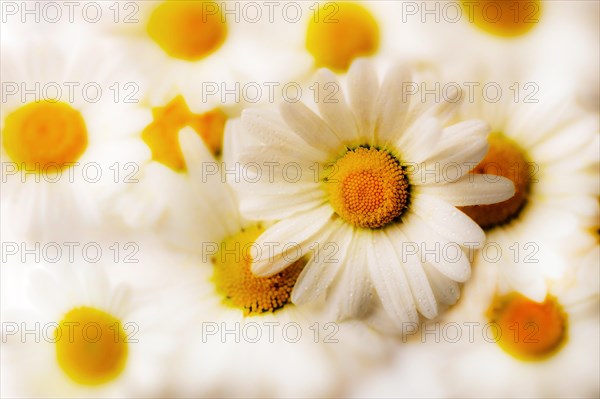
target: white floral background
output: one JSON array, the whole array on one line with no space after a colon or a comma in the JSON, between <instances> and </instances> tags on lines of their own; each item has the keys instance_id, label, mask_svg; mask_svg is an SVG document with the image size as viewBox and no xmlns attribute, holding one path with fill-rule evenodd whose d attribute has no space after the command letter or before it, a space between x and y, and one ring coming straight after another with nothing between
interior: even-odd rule
<instances>
[{"instance_id":1,"label":"white floral background","mask_svg":"<svg viewBox=\"0 0 600 399\"><path fill-rule=\"evenodd\" d=\"M598 1L577 0L275 1L116 0L82 1L0 1L1 109L1 391L2 397L595 397L600 396L600 214L599 131L600 9Z\"/></svg>"}]
</instances>

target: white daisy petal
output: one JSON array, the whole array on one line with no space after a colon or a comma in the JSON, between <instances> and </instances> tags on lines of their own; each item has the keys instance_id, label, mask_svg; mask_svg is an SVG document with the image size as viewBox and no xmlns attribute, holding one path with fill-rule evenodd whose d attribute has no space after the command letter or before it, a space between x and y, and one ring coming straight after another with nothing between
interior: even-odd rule
<instances>
[{"instance_id":1,"label":"white daisy petal","mask_svg":"<svg viewBox=\"0 0 600 399\"><path fill-rule=\"evenodd\" d=\"M452 280L441 273L434 267L426 262L424 262L423 267L431 285L437 301L447 305L454 305L460 296L460 289L458 283Z\"/></svg>"},{"instance_id":2,"label":"white daisy petal","mask_svg":"<svg viewBox=\"0 0 600 399\"><path fill-rule=\"evenodd\" d=\"M338 303L342 318L355 318L363 316L368 310L371 304L373 297L373 289L372 284L369 278L368 267L369 258L367 252L367 246L370 245L368 237L357 235L356 231L343 270L343 274L336 289L343 294L338 296L340 302Z\"/></svg>"},{"instance_id":3,"label":"white daisy petal","mask_svg":"<svg viewBox=\"0 0 600 399\"><path fill-rule=\"evenodd\" d=\"M467 174L460 179L452 183L422 186L419 191L424 194L439 198L455 206L463 206L491 204L507 200L513 196L515 192L515 188L513 182L509 179L500 176L479 174Z\"/></svg>"},{"instance_id":4,"label":"white daisy petal","mask_svg":"<svg viewBox=\"0 0 600 399\"><path fill-rule=\"evenodd\" d=\"M306 253L304 250L313 243L310 239L316 239L320 232L330 221L333 211L329 205L325 205L316 209L306 212L294 215L277 223L270 227L254 241L261 250L262 256L254 261L251 266L252 272L258 276L264 277L272 275L279 272L293 261L286 260L282 253L288 245L298 245L302 249L302 253ZM307 224L300 221L312 221Z\"/></svg>"},{"instance_id":5,"label":"white daisy petal","mask_svg":"<svg viewBox=\"0 0 600 399\"><path fill-rule=\"evenodd\" d=\"M342 144L339 137L336 134L321 118L301 102L289 103L291 102L283 102L280 106L280 111L283 118L289 127L300 136L303 140L312 145L316 145L329 151L338 151Z\"/></svg>"},{"instance_id":6,"label":"white daisy petal","mask_svg":"<svg viewBox=\"0 0 600 399\"><path fill-rule=\"evenodd\" d=\"M470 121L464 124L465 129L475 133L463 138L441 140L436 147L436 151L428 155L418 167L414 184L426 184L445 183L455 181L459 179L475 167L483 158L488 150L489 145L484 134L479 134L485 125L477 121ZM442 137L444 138L451 134L445 128Z\"/></svg>"},{"instance_id":7,"label":"white daisy petal","mask_svg":"<svg viewBox=\"0 0 600 399\"><path fill-rule=\"evenodd\" d=\"M309 303L317 300L325 293L344 264L348 255L350 245L352 238L352 230L339 221L332 226L332 232L318 244L317 250L306 266L299 276L293 289L292 294L292 302L299 305L305 303Z\"/></svg>"},{"instance_id":8,"label":"white daisy petal","mask_svg":"<svg viewBox=\"0 0 600 399\"><path fill-rule=\"evenodd\" d=\"M346 102L339 82L333 73L327 69L320 69L316 75L316 79L320 95L318 103L319 112L325 121L336 133L341 140L350 142L358 140L359 132L354 115Z\"/></svg>"},{"instance_id":9,"label":"white daisy petal","mask_svg":"<svg viewBox=\"0 0 600 399\"><path fill-rule=\"evenodd\" d=\"M412 211L425 221L430 228L449 240L463 246L467 243L476 244L475 247L483 245L485 239L485 235L483 231L476 223L463 213L445 201L429 195L421 194L417 195L415 194L411 205Z\"/></svg>"},{"instance_id":10,"label":"white daisy petal","mask_svg":"<svg viewBox=\"0 0 600 399\"><path fill-rule=\"evenodd\" d=\"M372 282L384 308L392 319L400 326L404 323L418 321L418 317L415 303L409 283L403 270L402 264L397 256L393 246L388 237L383 231L372 235L372 241L367 248L367 263Z\"/></svg>"},{"instance_id":11,"label":"white daisy petal","mask_svg":"<svg viewBox=\"0 0 600 399\"><path fill-rule=\"evenodd\" d=\"M311 145L296 135L285 123L279 114L261 109L247 109L242 112L241 118L243 129L261 144L264 145L266 150L273 146L287 152L289 159L309 160L315 162L323 161L328 159L328 153L319 148L318 141ZM255 154L255 158L261 153Z\"/></svg>"},{"instance_id":12,"label":"white daisy petal","mask_svg":"<svg viewBox=\"0 0 600 399\"><path fill-rule=\"evenodd\" d=\"M379 116L378 117L375 129L377 142L382 145L390 144L396 141L402 132L401 129L405 121L405 117L409 110L410 103L405 94L405 82L410 82L410 73L406 67L399 65L388 72L383 82L377 98L376 107Z\"/></svg>"},{"instance_id":13,"label":"white daisy petal","mask_svg":"<svg viewBox=\"0 0 600 399\"><path fill-rule=\"evenodd\" d=\"M396 243L395 248L397 254L397 258L401 261L408 280L413 297L416 299L416 305L419 313L428 318L436 317L438 312L438 307L435 297L423 268L421 261L418 254L411 256L406 256L401 250L397 243L399 242L406 243L410 241L398 226L394 226L387 231L387 233L392 243Z\"/></svg>"},{"instance_id":14,"label":"white daisy petal","mask_svg":"<svg viewBox=\"0 0 600 399\"><path fill-rule=\"evenodd\" d=\"M317 208L325 201L323 193L313 190L305 190L297 193L274 195L245 196L240 200L239 207L241 212L247 217L256 220L277 220L313 209Z\"/></svg>"},{"instance_id":15,"label":"white daisy petal","mask_svg":"<svg viewBox=\"0 0 600 399\"><path fill-rule=\"evenodd\" d=\"M401 158L407 163L415 168L417 172L421 169L418 165L427 158L431 149L435 147L439 141L442 133L442 127L439 122L434 118L421 118L409 127L405 133L400 137L396 143Z\"/></svg>"},{"instance_id":16,"label":"white daisy petal","mask_svg":"<svg viewBox=\"0 0 600 399\"><path fill-rule=\"evenodd\" d=\"M450 241L444 237L435 229L419 220L418 215L411 215L410 219L407 223L405 230L409 240L404 249L411 253L418 252L421 257L421 261L426 261L434 266L442 273L455 281L462 282L466 281L470 276L471 270L468 256L463 251L461 247L462 243Z\"/></svg>"},{"instance_id":17,"label":"white daisy petal","mask_svg":"<svg viewBox=\"0 0 600 399\"><path fill-rule=\"evenodd\" d=\"M360 138L369 142L374 142L374 128L377 116L375 109L377 94L379 87L379 83L373 66L370 62L361 59L354 62L351 66L348 73L348 80L350 104L358 125Z\"/></svg>"}]
</instances>

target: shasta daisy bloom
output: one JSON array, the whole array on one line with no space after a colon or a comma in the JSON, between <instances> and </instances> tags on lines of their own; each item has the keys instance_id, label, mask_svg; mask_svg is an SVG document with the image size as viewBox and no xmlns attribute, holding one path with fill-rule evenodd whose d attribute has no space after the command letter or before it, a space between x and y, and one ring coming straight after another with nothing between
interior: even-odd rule
<instances>
[{"instance_id":1,"label":"shasta daisy bloom","mask_svg":"<svg viewBox=\"0 0 600 399\"><path fill-rule=\"evenodd\" d=\"M3 329L3 371L9 378L3 393L10 396L113 397L154 395L165 388L168 368L166 360L173 347L169 335L169 324L163 322L167 311L167 301L161 299L161 304L147 306L148 297L139 286L126 283L116 284L110 280L103 264L46 264L31 271L25 300L11 309L3 308L3 324L12 328Z\"/></svg>"},{"instance_id":2,"label":"shasta daisy bloom","mask_svg":"<svg viewBox=\"0 0 600 399\"><path fill-rule=\"evenodd\" d=\"M208 147L191 128L187 127L180 132L181 148L188 171L187 180L191 194L187 203L173 209L166 217L173 219L177 229L161 229L161 234L170 245L174 260L170 262L169 275L164 277L169 291L181 306L179 328L185 334L180 338L181 345L176 353L170 393L180 396L251 396L334 395L345 377L351 376L386 358L386 340L362 323L335 324L319 307L299 308L291 303L291 291L307 260L299 259L285 271L265 278L251 274L249 264L255 240L268 224L246 221L239 215L237 201L234 194L218 173L206 173L214 166L221 170L221 162L216 160ZM294 359L294 364L287 367L272 367L283 359ZM230 151L225 146L223 154L226 159ZM231 375L236 375L236 384L231 384Z\"/></svg>"},{"instance_id":3,"label":"shasta daisy bloom","mask_svg":"<svg viewBox=\"0 0 600 399\"><path fill-rule=\"evenodd\" d=\"M269 6L259 2L248 5L243 2L198 0L154 0L132 2L124 6L117 24L110 20L97 27L95 34L115 40L130 56L130 65L140 68L152 84L144 89L154 105L166 90L173 96L181 93L189 103L206 103L206 96L222 99L228 91L228 101L233 98L236 85L243 86L244 82L258 83L264 90L269 89L261 83L284 82L294 78L299 67L309 62L298 57L286 43L276 38L281 29L275 22L282 20L281 9L277 14L277 20L271 20Z\"/></svg>"},{"instance_id":4,"label":"shasta daisy bloom","mask_svg":"<svg viewBox=\"0 0 600 399\"><path fill-rule=\"evenodd\" d=\"M439 357L432 363L439 365L437 373L443 377L442 385L449 396L484 397L513 396L524 393L533 397L551 396L568 397L596 397L598 392L598 374L600 366L597 356L600 332L598 316L599 294L597 288L597 265L587 265L585 271L575 260L561 279L553 281L543 301L533 301L516 292L501 293L496 289L499 270L490 264L478 264L472 279L464 286L463 295L459 304L445 314L440 329L447 325L462 326L460 342L441 342L437 351ZM596 290L588 290L589 285L596 285ZM595 282L589 281L590 276L594 276ZM453 359L451 368L448 359Z\"/></svg>"},{"instance_id":5,"label":"shasta daisy bloom","mask_svg":"<svg viewBox=\"0 0 600 399\"><path fill-rule=\"evenodd\" d=\"M135 177L140 184L130 185L115 202L115 210L127 225L134 227L147 227L151 226L165 228L164 222L171 220L166 216L177 208L190 206L189 196L195 195L190 190L188 170L179 141L179 132L186 127L191 128L206 144L213 157L221 157L224 127L229 113L238 113L233 108L221 104L188 102L182 95L171 96L163 92L162 102L151 107L152 120L139 132L140 158L140 167Z\"/></svg>"},{"instance_id":6,"label":"shasta daisy bloom","mask_svg":"<svg viewBox=\"0 0 600 399\"><path fill-rule=\"evenodd\" d=\"M487 247L499 249L498 255L477 255L475 264L491 262L498 268L500 291L516 291L534 300L541 301L546 297L546 279L559 277L572 259L564 255L588 240L583 226L597 215L599 186L598 157L598 116L581 112L568 97L560 96L555 100L550 96L539 97L539 103L516 102L511 94L493 103L478 95L472 103L464 102L458 118L481 118L493 128L489 138L490 148L486 156L472 172L500 175L510 179L515 183L516 193L510 200L491 205L468 206L460 208L487 231Z\"/></svg>"},{"instance_id":7,"label":"shasta daisy bloom","mask_svg":"<svg viewBox=\"0 0 600 399\"><path fill-rule=\"evenodd\" d=\"M69 48L44 42L28 42L3 46L2 74L4 82L1 128L1 150L3 159L2 182L2 215L4 223L8 222L25 233L40 233L44 228L60 230L68 219L77 222L98 222L102 216L104 200L124 186L123 172L127 164L135 169L135 158L130 150L135 147L134 135L147 121L143 110L134 102L123 101L122 92L116 92L127 84L136 85L140 77L122 70L118 53L108 62L101 52L115 50L109 44L95 42L75 43Z\"/></svg>"},{"instance_id":8,"label":"shasta daisy bloom","mask_svg":"<svg viewBox=\"0 0 600 399\"><path fill-rule=\"evenodd\" d=\"M486 177L467 174L483 157L487 150L485 122L471 120L443 127L452 107L447 103L431 106L407 100L404 83L412 78L402 67L392 69L381 84L368 62L356 61L348 75L348 103L343 96L336 78L327 70L320 70L317 86L327 90L327 100L317 102L320 116L301 103L281 103L280 112L257 109L245 110L226 140L233 143L236 165L242 174L231 179L240 199L240 208L243 215L254 220L266 219L281 220L269 228L256 240L265 255L252 261L252 271L260 277L279 273L290 265L287 251L291 245L304 254L313 249L325 250L329 243L336 248L336 258L313 256L301 273L292 293L292 300L299 305L322 298L331 286L337 294L328 298L340 311L339 318L366 315L374 297L378 297L390 318L399 326L403 322L416 320L419 313L427 317L437 316L439 303L453 303L458 297L458 282L465 282L470 276L470 262L463 252L468 245L480 246L484 239L483 231L455 206L492 203L510 198L515 191L507 178L488 183ZM417 256L433 250L454 247L456 256L452 261L447 256ZM448 168L453 165L453 174L439 172Z\"/></svg>"}]
</instances>

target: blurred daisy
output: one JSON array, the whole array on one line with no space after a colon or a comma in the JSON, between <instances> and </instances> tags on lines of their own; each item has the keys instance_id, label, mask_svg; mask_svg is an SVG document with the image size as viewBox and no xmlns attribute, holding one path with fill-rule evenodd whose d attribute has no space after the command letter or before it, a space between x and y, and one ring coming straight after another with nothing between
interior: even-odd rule
<instances>
[{"instance_id":1,"label":"blurred daisy","mask_svg":"<svg viewBox=\"0 0 600 399\"><path fill-rule=\"evenodd\" d=\"M301 103L281 103L280 113L257 109L243 111L240 123L234 124L231 140L242 178L230 179L240 198L240 208L244 216L256 220L282 220L269 228L255 241L265 251L270 243L280 243L267 254L252 261L252 271L259 276L266 277L282 272L290 265L283 249L292 242L305 255L314 243L333 243L340 258L333 263L324 257L313 256L300 275L292 293L294 303L308 303L322 297L332 284L336 294L327 299L340 311L340 318L362 316L368 313L373 297L378 297L390 318L399 326L404 322L417 320L419 314L432 318L438 313L438 301L456 301L459 282L467 281L470 274L470 264L463 251L468 242L477 247L484 242L483 230L454 206L493 203L512 197L513 185L506 179L498 179L494 185L484 177L467 174L486 154L486 124L472 119L444 129L451 108L447 102L430 107L406 97L404 82L411 82L411 75L400 66L390 71L381 85L369 63L357 60L348 73L349 106L336 79L328 70L321 70L316 80L320 88L335 88L326 100L318 101L320 116ZM448 246L454 247L458 255L451 261L445 256L417 256L427 249L434 252ZM455 165L452 175L440 172L450 164Z\"/></svg>"},{"instance_id":2,"label":"blurred daisy","mask_svg":"<svg viewBox=\"0 0 600 399\"><path fill-rule=\"evenodd\" d=\"M126 225L136 228L143 227L152 227L165 228L164 224L169 222L169 215L174 209L189 206L192 195L187 167L179 141L179 132L187 127L203 140L213 157L220 157L222 150L223 132L228 115L226 112L237 112L230 108L225 111L223 106L206 109L205 104L199 104L202 111L194 112L181 94L171 99L165 95L164 105L152 107L152 121L140 131L140 167L134 177L140 184L131 185L116 201L115 212L125 221Z\"/></svg>"},{"instance_id":3,"label":"blurred daisy","mask_svg":"<svg viewBox=\"0 0 600 399\"><path fill-rule=\"evenodd\" d=\"M477 266L473 279L466 284L461 302L446 314L442 326L450 324L463 327L460 342L443 342L439 347L438 372L442 379L441 383L449 396L484 397L513 396L517 393L535 397L547 396L572 397L595 397L598 389L597 378L600 366L597 356L599 329L598 311L599 293L586 290L583 297L580 291L590 284L576 277L577 268L570 268L564 279L551 287L543 301L535 302L515 292L502 294L493 289L498 277L498 270L491 264ZM587 275L596 268L597 264L589 268ZM446 361L454 358L452 368ZM585 368L573 367L578 364L585 364ZM467 333L467 322L473 332ZM459 353L461 357L457 365L456 359Z\"/></svg>"},{"instance_id":4,"label":"blurred daisy","mask_svg":"<svg viewBox=\"0 0 600 399\"><path fill-rule=\"evenodd\" d=\"M515 290L532 299L542 301L546 296L546 278L559 278L568 260L560 253L569 247L578 246L584 232L582 224L597 213L598 183L598 120L596 116L583 113L573 107L573 103L560 97L560 106L548 96L540 97L539 103L528 103L522 98L517 102L512 93L495 102L484 96L476 96L472 102L465 101L457 119L479 118L490 124L493 133L489 136L489 150L486 156L472 172L492 174L511 179L515 183L516 194L508 200L497 204L461 207L461 209L487 231L487 242L485 250L490 250L490 255L476 254L476 264L488 261L497 265L500 275L499 283L501 292Z\"/></svg>"},{"instance_id":5,"label":"blurred daisy","mask_svg":"<svg viewBox=\"0 0 600 399\"><path fill-rule=\"evenodd\" d=\"M271 21L273 12L262 2L249 4L242 2L229 1L177 0L132 2L128 11L123 13L117 23L108 23L100 26L100 35L112 38L124 47L131 57L131 64L142 67L152 84L146 88L146 93L153 104L161 100L162 93L170 91L171 97L181 93L190 103L206 103L206 96L218 89L218 99L226 95L229 101L241 92L241 86L246 83L257 84L267 91L263 83L282 82L292 79L303 61L273 38L277 36L276 25ZM279 21L282 17L280 8L276 15Z\"/></svg>"},{"instance_id":6,"label":"blurred daisy","mask_svg":"<svg viewBox=\"0 0 600 399\"><path fill-rule=\"evenodd\" d=\"M148 298L130 285L113 285L102 265L81 263L77 266L56 264L39 267L31 273L27 302L20 304L18 314L16 308L3 311L3 322L18 327L11 330L3 329L3 339L7 342L3 347L3 370L11 377L3 393L13 396L114 397L155 395L165 388L168 364L165 360L172 348L172 341L167 338L163 304L146 305Z\"/></svg>"},{"instance_id":7,"label":"blurred daisy","mask_svg":"<svg viewBox=\"0 0 600 399\"><path fill-rule=\"evenodd\" d=\"M91 51L88 43L76 43L67 48L42 42L16 46L3 46L2 76L4 88L3 93L1 130L3 164L2 179L2 217L26 233L38 233L43 229L58 228L70 220L78 223L99 221L104 200L123 187L125 181L119 173L128 162L135 168L135 160L130 150L135 147L134 134L148 122L143 112L136 103L117 98L118 90L126 84L136 85L139 76L119 70L122 59L116 52L111 60L99 55L114 48L102 43L96 43Z\"/></svg>"},{"instance_id":8,"label":"blurred daisy","mask_svg":"<svg viewBox=\"0 0 600 399\"><path fill-rule=\"evenodd\" d=\"M266 229L264 224L246 221L239 216L235 196L222 179L222 167L204 143L191 128L187 127L180 132L181 147L188 170L188 183L191 187L188 207L175 208L169 215L178 227L161 231L178 254L188 253L188 260L172 263L170 274L180 277L174 279L165 275L169 292L181 303L181 330L187 332L177 356L176 369L169 393L180 396L261 396L332 395L341 387L343 375L364 370L386 360L385 339L364 325L357 323L336 324L317 307L300 309L291 304L291 291L306 262L302 257L292 266L278 274L265 278L254 276L250 270L251 249L257 236ZM283 358L295 359L292 365L284 367L272 367ZM236 375L236 384L229 383L232 375ZM230 153L226 147L223 155Z\"/></svg>"}]
</instances>

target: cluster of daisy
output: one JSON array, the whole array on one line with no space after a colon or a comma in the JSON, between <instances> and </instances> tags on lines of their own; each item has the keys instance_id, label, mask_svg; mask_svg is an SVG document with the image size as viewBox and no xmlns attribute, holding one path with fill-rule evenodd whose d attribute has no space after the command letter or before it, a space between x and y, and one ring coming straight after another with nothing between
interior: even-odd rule
<instances>
[{"instance_id":1,"label":"cluster of daisy","mask_svg":"<svg viewBox=\"0 0 600 399\"><path fill-rule=\"evenodd\" d=\"M594 58L579 54L596 52L598 21L578 21L598 7L584 2L576 7L542 0L395 2L266 2L163 0L159 1L3 2L1 47L2 394L10 396L119 397L392 395L399 396L595 396L599 395L599 209L600 187L598 89L581 82ZM535 62L514 62L531 54Z\"/></svg>"}]
</instances>

